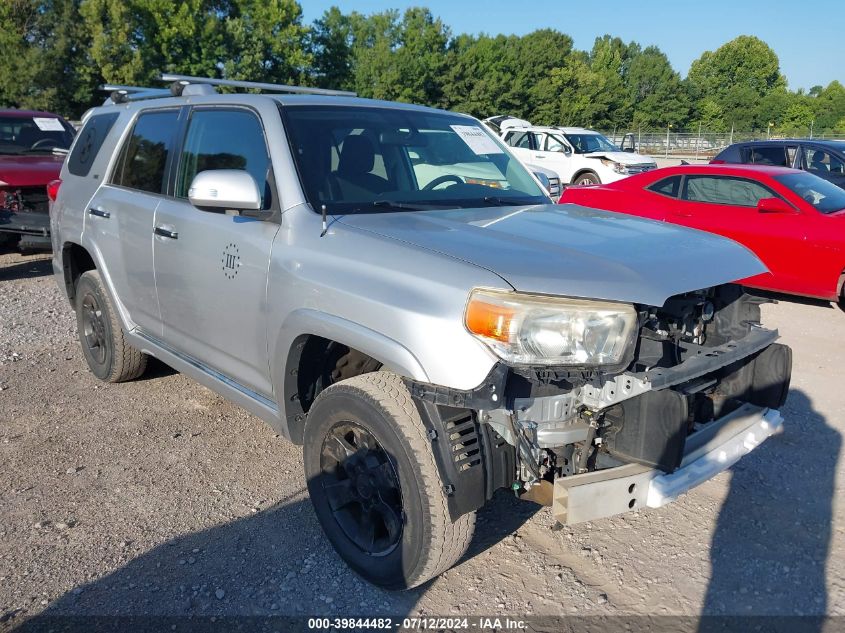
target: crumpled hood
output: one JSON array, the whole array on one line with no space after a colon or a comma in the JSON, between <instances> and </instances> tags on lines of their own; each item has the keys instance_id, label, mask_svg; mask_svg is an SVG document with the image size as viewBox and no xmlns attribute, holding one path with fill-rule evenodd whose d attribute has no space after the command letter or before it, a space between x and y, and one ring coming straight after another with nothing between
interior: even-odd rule
<instances>
[{"instance_id":1,"label":"crumpled hood","mask_svg":"<svg viewBox=\"0 0 845 633\"><path fill-rule=\"evenodd\" d=\"M64 157L48 154L46 155L0 155L0 180L5 182L14 187L45 186L51 181L59 177Z\"/></svg>"},{"instance_id":2,"label":"crumpled hood","mask_svg":"<svg viewBox=\"0 0 845 633\"><path fill-rule=\"evenodd\" d=\"M604 152L598 151L585 154L588 158L605 158L626 165L656 164L653 158L635 153L625 152Z\"/></svg>"},{"instance_id":3,"label":"crumpled hood","mask_svg":"<svg viewBox=\"0 0 845 633\"><path fill-rule=\"evenodd\" d=\"M661 306L670 296L741 279L765 272L766 268L752 252L736 242L711 234L670 224L568 204L549 205L522 207L491 207L442 211L416 211L347 215L339 218L340 223L466 261L496 273L518 291L555 295L612 300ZM407 262L385 262L386 266L402 266L414 262L410 256Z\"/></svg>"}]
</instances>

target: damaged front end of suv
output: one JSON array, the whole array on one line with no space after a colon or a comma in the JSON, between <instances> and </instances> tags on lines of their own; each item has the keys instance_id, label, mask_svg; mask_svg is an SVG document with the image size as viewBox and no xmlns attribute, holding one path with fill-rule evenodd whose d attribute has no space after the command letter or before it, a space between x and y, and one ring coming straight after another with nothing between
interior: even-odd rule
<instances>
[{"instance_id":1,"label":"damaged front end of suv","mask_svg":"<svg viewBox=\"0 0 845 633\"><path fill-rule=\"evenodd\" d=\"M407 381L426 419L438 419L448 436L437 448L453 517L481 506L498 487L508 487L524 497L552 507L555 518L561 523L572 524L646 507L659 507L725 469L782 427L779 412L788 392L792 361L790 348L775 342L779 334L760 325L760 306L765 300L746 293L741 286L729 284L673 296L659 307L481 290L473 292L466 310L466 327L501 358L481 386L467 392Z\"/></svg>"}]
</instances>

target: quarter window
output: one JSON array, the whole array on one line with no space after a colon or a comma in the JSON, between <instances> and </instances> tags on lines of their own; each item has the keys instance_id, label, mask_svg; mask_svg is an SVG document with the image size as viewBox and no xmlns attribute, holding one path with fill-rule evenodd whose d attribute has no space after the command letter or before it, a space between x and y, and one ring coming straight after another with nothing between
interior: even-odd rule
<instances>
[{"instance_id":1,"label":"quarter window","mask_svg":"<svg viewBox=\"0 0 845 633\"><path fill-rule=\"evenodd\" d=\"M195 176L202 171L225 169L245 170L253 177L263 195L263 209L269 208L270 199L268 178L270 164L263 129L259 120L252 112L241 110L208 109L193 111L181 156L177 180L176 197L187 198L188 190Z\"/></svg>"},{"instance_id":2,"label":"quarter window","mask_svg":"<svg viewBox=\"0 0 845 633\"><path fill-rule=\"evenodd\" d=\"M77 176L87 176L96 157L107 135L120 115L113 112L91 116L84 126L68 158L68 168L70 173Z\"/></svg>"},{"instance_id":3,"label":"quarter window","mask_svg":"<svg viewBox=\"0 0 845 633\"><path fill-rule=\"evenodd\" d=\"M742 178L706 176L698 176L692 175L685 178L682 199L690 201L735 206L755 207L761 198L778 197L770 189L758 183Z\"/></svg>"},{"instance_id":4,"label":"quarter window","mask_svg":"<svg viewBox=\"0 0 845 633\"><path fill-rule=\"evenodd\" d=\"M138 117L130 136L124 144L112 180L113 184L143 191L159 194L165 192L167 160L173 147L178 117L178 110L144 112Z\"/></svg>"},{"instance_id":5,"label":"quarter window","mask_svg":"<svg viewBox=\"0 0 845 633\"><path fill-rule=\"evenodd\" d=\"M660 194L674 198L678 197L682 176L676 175L661 180L648 187L650 190Z\"/></svg>"}]
</instances>

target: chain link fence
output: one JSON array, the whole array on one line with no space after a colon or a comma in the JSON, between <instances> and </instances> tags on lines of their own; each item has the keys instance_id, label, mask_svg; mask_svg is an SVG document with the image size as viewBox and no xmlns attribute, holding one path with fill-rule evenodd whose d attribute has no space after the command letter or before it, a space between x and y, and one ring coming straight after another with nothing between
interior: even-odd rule
<instances>
[{"instance_id":1,"label":"chain link fence","mask_svg":"<svg viewBox=\"0 0 845 633\"><path fill-rule=\"evenodd\" d=\"M836 131L810 136L806 130L803 134L799 132L793 134L757 132L711 132L702 130L701 132L686 132L667 130L627 130L618 129L601 131L604 135L620 147L624 141L628 147L634 141L637 152L657 157L693 160L709 160L730 144L743 141L790 138L804 138L845 140L845 131Z\"/></svg>"}]
</instances>

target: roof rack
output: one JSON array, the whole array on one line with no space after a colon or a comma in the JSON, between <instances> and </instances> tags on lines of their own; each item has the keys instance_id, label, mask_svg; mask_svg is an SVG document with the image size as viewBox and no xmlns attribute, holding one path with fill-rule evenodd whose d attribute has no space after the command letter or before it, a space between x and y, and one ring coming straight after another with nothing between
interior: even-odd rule
<instances>
[{"instance_id":1,"label":"roof rack","mask_svg":"<svg viewBox=\"0 0 845 633\"><path fill-rule=\"evenodd\" d=\"M116 104L139 100L160 98L172 96L170 89L120 85L116 84L102 84L99 89L110 93L108 98L105 100L104 105Z\"/></svg>"},{"instance_id":2,"label":"roof rack","mask_svg":"<svg viewBox=\"0 0 845 633\"><path fill-rule=\"evenodd\" d=\"M310 94L332 96L357 96L355 92L278 84L222 79L206 78L174 74L164 73L159 76L161 81L174 82L172 88L175 93L177 84L183 86L202 84L213 86L220 86L263 90L267 91L300 94Z\"/></svg>"}]
</instances>

